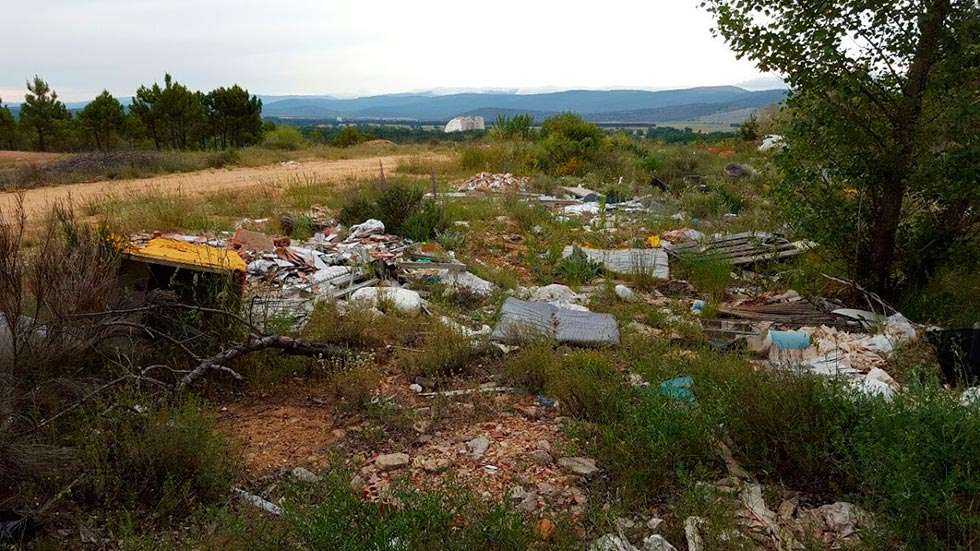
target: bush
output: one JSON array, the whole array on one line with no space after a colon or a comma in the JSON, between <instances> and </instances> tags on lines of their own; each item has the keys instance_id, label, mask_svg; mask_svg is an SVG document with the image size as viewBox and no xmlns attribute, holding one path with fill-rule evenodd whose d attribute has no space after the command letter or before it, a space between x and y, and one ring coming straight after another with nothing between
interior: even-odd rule
<instances>
[{"instance_id":1,"label":"bush","mask_svg":"<svg viewBox=\"0 0 980 551\"><path fill-rule=\"evenodd\" d=\"M403 367L409 376L446 377L472 372L474 362L487 351L485 346L476 342L471 338L442 323L437 322L432 324L418 351L408 354L403 363Z\"/></svg>"},{"instance_id":2,"label":"bush","mask_svg":"<svg viewBox=\"0 0 980 551\"><path fill-rule=\"evenodd\" d=\"M358 224L370 218L378 219L383 222L388 233L402 235L406 228L406 222L423 208L424 189L414 183L390 182L385 186L377 186L363 189L353 194L341 209L338 218L340 222L346 225ZM424 232L429 229L438 230L441 223L442 211L438 209L422 214L420 218L413 221L413 230ZM430 229L426 223L431 223L436 226Z\"/></svg>"},{"instance_id":3,"label":"bush","mask_svg":"<svg viewBox=\"0 0 980 551\"><path fill-rule=\"evenodd\" d=\"M263 136L263 146L273 149L288 150L297 150L302 148L308 143L299 129L289 126L278 126L273 129L266 131Z\"/></svg>"},{"instance_id":4,"label":"bush","mask_svg":"<svg viewBox=\"0 0 980 551\"><path fill-rule=\"evenodd\" d=\"M241 160L241 156L238 150L232 149L226 149L209 154L206 159L205 163L210 168L222 168L226 166L239 164Z\"/></svg>"},{"instance_id":5,"label":"bush","mask_svg":"<svg viewBox=\"0 0 980 551\"><path fill-rule=\"evenodd\" d=\"M563 258L559 261L555 270L555 276L561 281L567 284L579 285L587 283L601 274L602 270L601 264L594 262L588 258L582 250L576 247L568 257Z\"/></svg>"},{"instance_id":6,"label":"bush","mask_svg":"<svg viewBox=\"0 0 980 551\"><path fill-rule=\"evenodd\" d=\"M400 232L404 236L417 241L426 241L436 237L449 226L448 219L445 210L442 206L431 200L427 200L422 203L421 208L408 217L403 224Z\"/></svg>"},{"instance_id":7,"label":"bush","mask_svg":"<svg viewBox=\"0 0 980 551\"><path fill-rule=\"evenodd\" d=\"M685 254L680 256L674 266L677 276L685 279L692 283L696 288L713 299L720 301L724 298L731 280L731 274L733 267L730 262L720 257L708 254Z\"/></svg>"},{"instance_id":8,"label":"bush","mask_svg":"<svg viewBox=\"0 0 980 551\"><path fill-rule=\"evenodd\" d=\"M157 521L166 524L175 519L184 517L198 505L214 503L225 498L238 473L238 456L228 439L215 429L215 419L195 399L186 399L171 407L164 404L154 406L143 413L128 412L124 409L107 418L94 417L88 421L91 428L82 434L81 451L88 475L78 489L86 499L110 508L140 509L152 512Z\"/></svg>"}]
</instances>

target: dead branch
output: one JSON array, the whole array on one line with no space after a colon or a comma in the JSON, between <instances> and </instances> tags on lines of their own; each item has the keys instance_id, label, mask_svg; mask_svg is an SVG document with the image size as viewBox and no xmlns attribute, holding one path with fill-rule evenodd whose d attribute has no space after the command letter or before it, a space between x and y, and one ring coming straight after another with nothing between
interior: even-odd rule
<instances>
[{"instance_id":1,"label":"dead branch","mask_svg":"<svg viewBox=\"0 0 980 551\"><path fill-rule=\"evenodd\" d=\"M284 336L259 336L255 335L247 342L229 348L213 356L204 359L192 370L182 378L177 388L179 392L214 370L227 373L239 381L243 378L239 374L225 365L233 360L251 353L269 349L276 349L290 355L323 358L321 357L341 355L347 352L345 348L327 344L311 342Z\"/></svg>"}]
</instances>

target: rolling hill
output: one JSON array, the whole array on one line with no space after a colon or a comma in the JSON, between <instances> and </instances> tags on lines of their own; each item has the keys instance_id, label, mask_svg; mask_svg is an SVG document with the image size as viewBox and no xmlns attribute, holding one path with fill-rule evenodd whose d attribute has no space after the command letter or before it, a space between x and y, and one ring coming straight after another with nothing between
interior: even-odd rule
<instances>
[{"instance_id":1,"label":"rolling hill","mask_svg":"<svg viewBox=\"0 0 980 551\"><path fill-rule=\"evenodd\" d=\"M349 99L314 97L264 98L263 114L268 117L291 118L399 119L440 121L463 115L479 115L492 120L499 114L509 115L529 113L539 120L556 113L572 111L596 122L652 123L671 120L683 120L764 107L783 100L787 92L783 90L749 91L742 88L727 86L663 91L621 90L606 91L578 90L537 94L491 93L467 93L443 95L421 94L398 94Z\"/></svg>"}]
</instances>

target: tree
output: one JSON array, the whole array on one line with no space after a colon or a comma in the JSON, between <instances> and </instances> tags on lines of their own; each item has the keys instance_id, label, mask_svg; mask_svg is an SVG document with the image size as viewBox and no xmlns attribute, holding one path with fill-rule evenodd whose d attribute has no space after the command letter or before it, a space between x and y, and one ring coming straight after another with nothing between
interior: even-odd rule
<instances>
[{"instance_id":1,"label":"tree","mask_svg":"<svg viewBox=\"0 0 980 551\"><path fill-rule=\"evenodd\" d=\"M368 138L356 128L351 126L344 126L330 144L334 146L344 148L356 145L367 140Z\"/></svg>"},{"instance_id":2,"label":"tree","mask_svg":"<svg viewBox=\"0 0 980 551\"><path fill-rule=\"evenodd\" d=\"M51 138L59 129L61 123L69 120L71 116L67 108L58 98L57 93L50 88L47 82L35 75L33 82L27 82L28 92L25 96L25 102L21 110L20 116L22 126L33 130L37 137L37 148L41 151L46 151Z\"/></svg>"},{"instance_id":3,"label":"tree","mask_svg":"<svg viewBox=\"0 0 980 551\"><path fill-rule=\"evenodd\" d=\"M759 137L759 124L756 116L754 113L740 125L738 129L738 137L744 141L756 141Z\"/></svg>"},{"instance_id":4,"label":"tree","mask_svg":"<svg viewBox=\"0 0 980 551\"><path fill-rule=\"evenodd\" d=\"M170 74L166 74L163 88L156 83L151 87L141 86L137 91L131 110L140 120L154 142L155 148L160 149L165 146L174 149L185 149L201 145L206 133L207 120L205 106L205 95L191 92L187 87L174 81Z\"/></svg>"},{"instance_id":5,"label":"tree","mask_svg":"<svg viewBox=\"0 0 980 551\"><path fill-rule=\"evenodd\" d=\"M216 145L221 148L234 147L241 147L254 144L261 140L262 135L261 100L236 84L229 88L218 88L209 93L205 99L210 132Z\"/></svg>"},{"instance_id":6,"label":"tree","mask_svg":"<svg viewBox=\"0 0 980 551\"><path fill-rule=\"evenodd\" d=\"M107 153L111 148L113 137L123 129L126 118L125 111L121 103L117 100L107 91L103 91L100 95L87 105L81 112L79 117L85 129L94 139L99 150Z\"/></svg>"},{"instance_id":7,"label":"tree","mask_svg":"<svg viewBox=\"0 0 980 551\"><path fill-rule=\"evenodd\" d=\"M975 0L833 0L820 2L793 0L705 0L701 3L716 17L718 31L739 56L753 59L762 70L780 72L792 90L787 102L786 151L776 158L785 175L779 190L780 202L798 225L841 255L849 264L853 277L874 289L890 295L922 285L957 245L976 237L980 227L978 172L980 104L977 94L980 81L980 8Z\"/></svg>"},{"instance_id":8,"label":"tree","mask_svg":"<svg viewBox=\"0 0 980 551\"><path fill-rule=\"evenodd\" d=\"M3 105L2 98L0 98L0 148L9 149L15 149L17 142L17 122L10 110L7 106Z\"/></svg>"}]
</instances>

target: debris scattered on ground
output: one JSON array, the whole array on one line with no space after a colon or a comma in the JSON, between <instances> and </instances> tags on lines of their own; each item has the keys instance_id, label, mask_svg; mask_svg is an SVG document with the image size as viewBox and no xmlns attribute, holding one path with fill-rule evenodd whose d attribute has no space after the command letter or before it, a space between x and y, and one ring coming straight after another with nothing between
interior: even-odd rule
<instances>
[{"instance_id":1,"label":"debris scattered on ground","mask_svg":"<svg viewBox=\"0 0 980 551\"><path fill-rule=\"evenodd\" d=\"M674 256L689 254L695 254L717 258L730 263L735 266L745 266L763 262L770 262L796 256L814 246L810 242L791 242L780 236L764 232L745 232L736 234L718 236L704 240L692 240L671 245L666 249Z\"/></svg>"},{"instance_id":2,"label":"debris scattered on ground","mask_svg":"<svg viewBox=\"0 0 980 551\"><path fill-rule=\"evenodd\" d=\"M520 192L524 191L528 184L530 178L524 177L518 177L509 173L501 174L497 174L481 172L462 183L457 189L460 192L491 192L495 193L506 192Z\"/></svg>"},{"instance_id":3,"label":"debris scattered on ground","mask_svg":"<svg viewBox=\"0 0 980 551\"><path fill-rule=\"evenodd\" d=\"M279 506L260 497L239 488L235 488L233 491L237 497L246 503L276 516L280 516L283 514L283 510Z\"/></svg>"}]
</instances>

